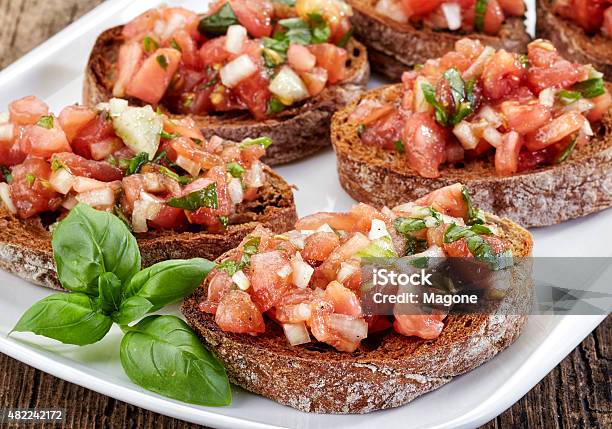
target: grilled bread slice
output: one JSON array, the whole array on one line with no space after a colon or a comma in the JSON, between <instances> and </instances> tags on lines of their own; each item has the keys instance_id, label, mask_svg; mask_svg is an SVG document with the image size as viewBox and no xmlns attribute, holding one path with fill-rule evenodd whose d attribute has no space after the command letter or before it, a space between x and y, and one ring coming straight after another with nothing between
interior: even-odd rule
<instances>
[{"instance_id":1,"label":"grilled bread slice","mask_svg":"<svg viewBox=\"0 0 612 429\"><path fill-rule=\"evenodd\" d=\"M230 224L225 233L213 233L193 231L153 231L136 235L142 256L142 265L147 266L164 260L197 257L203 257L212 260L235 246L258 225L263 225L276 232L281 233L293 228L297 216L291 187L271 169L266 168L267 180L256 200L238 205L236 214L230 217ZM37 217L24 220L20 220L4 210L0 210L0 268L12 273L32 283L56 289L62 289L56 276L51 246L51 237L48 229L49 219Z\"/></svg>"},{"instance_id":2,"label":"grilled bread slice","mask_svg":"<svg viewBox=\"0 0 612 429\"><path fill-rule=\"evenodd\" d=\"M270 165L284 164L303 158L329 146L329 126L333 113L341 108L360 94L364 88L369 78L369 66L365 47L352 38L347 45L349 73L341 83L326 87L322 93L308 100L304 104L285 110L275 117L261 121L255 120L249 113L235 112L205 116L192 116L206 138L216 135L229 140L240 141L248 137L270 136L274 143L268 150L262 161ZM124 40L122 33L123 26L118 26L107 30L98 37L89 58L85 72L83 92L83 102L87 105L94 105L112 99L112 89L116 80L118 51ZM134 99L129 99L131 104L137 105L142 103Z\"/></svg>"},{"instance_id":3,"label":"grilled bread slice","mask_svg":"<svg viewBox=\"0 0 612 429\"><path fill-rule=\"evenodd\" d=\"M481 41L483 45L515 52L524 52L530 39L522 18L514 17L508 17L504 23L500 33L496 36L477 33L466 34L465 32L434 31L427 28L416 28L409 24L400 23L377 12L375 7L378 0L346 0L352 6L354 15L351 20L353 25L355 37L367 47L372 70L382 74L393 80L398 81L404 71L417 64L423 64L427 59L440 57L450 51L454 50L455 42L467 36Z\"/></svg>"},{"instance_id":4,"label":"grilled bread slice","mask_svg":"<svg viewBox=\"0 0 612 429\"><path fill-rule=\"evenodd\" d=\"M272 321L266 321L266 333L256 336L235 334L222 331L216 324L213 315L199 311L198 304L206 295L206 283L183 303L182 311L188 322L212 351L223 361L231 381L248 390L305 412L330 413L363 413L404 405L419 396L442 386L457 376L478 367L515 341L525 324L533 295L533 283L530 273L530 264L518 264L511 268L512 286L493 312L487 314L451 315L445 319L445 328L436 340L425 340L389 332L366 339L357 351L350 353L340 352L328 346L313 343L300 346L289 346L281 327ZM487 214L487 221L497 224L512 244L514 257L530 257L533 245L532 238L528 231L508 220ZM501 306L511 306L513 311L500 312Z\"/></svg>"},{"instance_id":5,"label":"grilled bread slice","mask_svg":"<svg viewBox=\"0 0 612 429\"><path fill-rule=\"evenodd\" d=\"M553 12L554 0L537 0L537 14L536 33L538 37L549 39L566 59L583 64L591 64L599 71L603 73L605 81L612 81L612 40L600 33L593 35L587 35L582 28L571 21L563 18Z\"/></svg>"},{"instance_id":6,"label":"grilled bread slice","mask_svg":"<svg viewBox=\"0 0 612 429\"><path fill-rule=\"evenodd\" d=\"M380 206L393 206L409 201L438 188L458 182L465 184L470 190L474 203L483 209L508 218L526 227L545 226L594 213L612 206L612 195L609 190L612 179L612 112L606 115L588 144L576 148L569 159L563 163L505 177L497 176L491 162L485 159L465 162L461 168L446 166L441 169L439 178L433 179L423 177L409 167L403 154L364 144L358 136L358 125L348 120L360 99L335 115L332 124L332 140L336 154L340 183L347 192L358 201ZM362 96L383 101L391 101L401 97L401 85L392 85L375 89Z\"/></svg>"}]
</instances>

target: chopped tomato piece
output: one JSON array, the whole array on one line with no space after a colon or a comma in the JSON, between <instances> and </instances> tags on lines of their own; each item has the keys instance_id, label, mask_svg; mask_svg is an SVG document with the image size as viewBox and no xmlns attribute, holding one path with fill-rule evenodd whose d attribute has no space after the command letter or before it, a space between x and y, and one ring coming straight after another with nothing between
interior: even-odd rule
<instances>
[{"instance_id":1,"label":"chopped tomato piece","mask_svg":"<svg viewBox=\"0 0 612 429\"><path fill-rule=\"evenodd\" d=\"M107 141L118 140L110 118L100 113L97 117L79 129L76 135L71 142L71 145L75 153L87 159L94 159L94 152L99 152L100 148L100 142ZM122 148L122 141L120 145L116 145L116 147ZM97 150L93 147L98 145Z\"/></svg>"},{"instance_id":2,"label":"chopped tomato piece","mask_svg":"<svg viewBox=\"0 0 612 429\"><path fill-rule=\"evenodd\" d=\"M607 88L605 93L589 100L596 105L588 112L587 117L589 121L594 122L600 121L603 117L609 110L612 105L612 97Z\"/></svg>"},{"instance_id":3,"label":"chopped tomato piece","mask_svg":"<svg viewBox=\"0 0 612 429\"><path fill-rule=\"evenodd\" d=\"M200 47L199 54L201 59L204 65L210 65L219 64L223 63L231 58L232 54L228 52L225 48L226 36L220 36L207 41Z\"/></svg>"},{"instance_id":4,"label":"chopped tomato piece","mask_svg":"<svg viewBox=\"0 0 612 429\"><path fill-rule=\"evenodd\" d=\"M296 71L301 72L307 72L313 70L315 66L316 62L316 58L305 46L297 44L291 44L287 52L287 56L289 65Z\"/></svg>"},{"instance_id":5,"label":"chopped tomato piece","mask_svg":"<svg viewBox=\"0 0 612 429\"><path fill-rule=\"evenodd\" d=\"M437 124L432 115L427 113L414 113L406 122L403 132L403 140L405 151L409 166L415 170L424 177L433 178L439 177L439 166L444 162L445 152L446 130Z\"/></svg>"},{"instance_id":6,"label":"chopped tomato piece","mask_svg":"<svg viewBox=\"0 0 612 429\"><path fill-rule=\"evenodd\" d=\"M230 4L235 13L238 20L247 30L250 35L255 38L266 37L270 36L272 32L272 26L271 17L273 8L270 2L263 0L230 0Z\"/></svg>"},{"instance_id":7,"label":"chopped tomato piece","mask_svg":"<svg viewBox=\"0 0 612 429\"><path fill-rule=\"evenodd\" d=\"M231 290L233 282L228 273L224 270L215 270L210 273L207 279L208 286L206 299L200 303L199 308L203 311L214 314L221 299L225 294Z\"/></svg>"},{"instance_id":8,"label":"chopped tomato piece","mask_svg":"<svg viewBox=\"0 0 612 429\"><path fill-rule=\"evenodd\" d=\"M13 136L7 140L0 140L0 165L9 166L20 164L26 158L27 154L23 152L19 143L20 137L19 137L23 130L23 126L14 126L13 131Z\"/></svg>"},{"instance_id":9,"label":"chopped tomato piece","mask_svg":"<svg viewBox=\"0 0 612 429\"><path fill-rule=\"evenodd\" d=\"M196 42L189 33L185 30L180 30L173 34L173 39L178 45L182 53L182 61L185 66L196 69L201 67L201 60Z\"/></svg>"},{"instance_id":10,"label":"chopped tomato piece","mask_svg":"<svg viewBox=\"0 0 612 429\"><path fill-rule=\"evenodd\" d=\"M187 222L187 219L184 210L173 207L163 204L155 218L149 221L148 224L155 229L179 229L185 226Z\"/></svg>"},{"instance_id":11,"label":"chopped tomato piece","mask_svg":"<svg viewBox=\"0 0 612 429\"><path fill-rule=\"evenodd\" d=\"M328 77L328 81L333 84L343 80L348 72L346 64L348 57L348 52L344 49L329 43L323 43L321 44L309 45L308 48L317 59L316 64L317 66L327 70Z\"/></svg>"},{"instance_id":12,"label":"chopped tomato piece","mask_svg":"<svg viewBox=\"0 0 612 429\"><path fill-rule=\"evenodd\" d=\"M170 48L160 48L147 58L128 84L126 88L126 94L144 101L150 104L156 105L161 100L178 68L182 55L180 51Z\"/></svg>"},{"instance_id":13,"label":"chopped tomato piece","mask_svg":"<svg viewBox=\"0 0 612 429\"><path fill-rule=\"evenodd\" d=\"M338 236L332 232L318 232L308 236L305 240L304 249L301 254L305 261L317 261L321 262L327 259L331 253L340 243Z\"/></svg>"},{"instance_id":14,"label":"chopped tomato piece","mask_svg":"<svg viewBox=\"0 0 612 429\"><path fill-rule=\"evenodd\" d=\"M278 273L281 269L289 263L288 258L282 253L278 251L270 251L256 254L251 257L251 278L252 296L259 309L263 312L268 310L279 303L281 298L290 286L287 278L282 278Z\"/></svg>"},{"instance_id":15,"label":"chopped tomato piece","mask_svg":"<svg viewBox=\"0 0 612 429\"><path fill-rule=\"evenodd\" d=\"M354 233L340 246L333 251L329 256L320 266L316 268L313 277L314 287L325 287L330 282L335 279L338 271L342 262L346 261L354 256L358 252L366 247L370 244L370 240L366 236L361 233Z\"/></svg>"},{"instance_id":16,"label":"chopped tomato piece","mask_svg":"<svg viewBox=\"0 0 612 429\"><path fill-rule=\"evenodd\" d=\"M19 143L23 152L29 155L47 159L55 153L62 152L70 152L72 150L60 125L58 120L54 118L52 127L48 128L38 125L26 125L23 130L20 136Z\"/></svg>"},{"instance_id":17,"label":"chopped tomato piece","mask_svg":"<svg viewBox=\"0 0 612 429\"><path fill-rule=\"evenodd\" d=\"M312 71L304 72L299 72L300 77L303 81L307 88L309 95L313 97L321 93L325 88L328 79L328 75L327 70L321 67L315 67Z\"/></svg>"},{"instance_id":18,"label":"chopped tomato piece","mask_svg":"<svg viewBox=\"0 0 612 429\"><path fill-rule=\"evenodd\" d=\"M521 134L526 134L535 131L547 123L552 117L552 112L550 108L541 104L536 101L529 104L521 104L516 101L508 101L501 104L501 110L505 117L509 128Z\"/></svg>"},{"instance_id":19,"label":"chopped tomato piece","mask_svg":"<svg viewBox=\"0 0 612 429\"><path fill-rule=\"evenodd\" d=\"M465 218L467 215L468 206L463 196L463 185L457 183L436 190L414 201L414 204L425 207L431 206L436 210L449 216L456 217Z\"/></svg>"},{"instance_id":20,"label":"chopped tomato piece","mask_svg":"<svg viewBox=\"0 0 612 429\"><path fill-rule=\"evenodd\" d=\"M9 105L10 122L16 125L30 125L34 124L43 116L47 115L49 111L48 107L45 103L34 96L28 96L12 102Z\"/></svg>"},{"instance_id":21,"label":"chopped tomato piece","mask_svg":"<svg viewBox=\"0 0 612 429\"><path fill-rule=\"evenodd\" d=\"M235 86L233 90L237 98L243 102L248 108L255 118L260 119L265 119L268 109L268 103L271 98L271 93L268 88L269 86L269 80L262 70L259 72L254 74L247 79L244 79Z\"/></svg>"},{"instance_id":22,"label":"chopped tomato piece","mask_svg":"<svg viewBox=\"0 0 612 429\"><path fill-rule=\"evenodd\" d=\"M531 64L527 72L527 78L530 89L537 94L544 89L549 87L562 88L568 88L575 83L588 78L588 74L586 70L583 66L572 63L562 58L554 48L546 42L541 43L531 43L528 47L528 57Z\"/></svg>"},{"instance_id":23,"label":"chopped tomato piece","mask_svg":"<svg viewBox=\"0 0 612 429\"><path fill-rule=\"evenodd\" d=\"M200 169L209 169L215 166L222 164L221 160L218 156L205 151L189 138L183 137L179 137L171 140L169 144L165 146L168 158L180 166L194 176L198 173ZM187 160L196 165L194 171L181 159Z\"/></svg>"},{"instance_id":24,"label":"chopped tomato piece","mask_svg":"<svg viewBox=\"0 0 612 429\"><path fill-rule=\"evenodd\" d=\"M113 88L113 96L118 97L125 97L126 88L140 67L142 63L144 53L142 48L142 44L138 41L124 43L119 49L117 65L118 75Z\"/></svg>"},{"instance_id":25,"label":"chopped tomato piece","mask_svg":"<svg viewBox=\"0 0 612 429\"><path fill-rule=\"evenodd\" d=\"M516 173L518 169L519 154L522 146L522 137L515 131L513 131L504 135L501 145L498 147L495 153L495 166L496 172L500 175L510 175Z\"/></svg>"},{"instance_id":26,"label":"chopped tomato piece","mask_svg":"<svg viewBox=\"0 0 612 429\"><path fill-rule=\"evenodd\" d=\"M510 15L517 16L523 16L526 11L526 7L524 2L515 0L497 0L504 12Z\"/></svg>"},{"instance_id":27,"label":"chopped tomato piece","mask_svg":"<svg viewBox=\"0 0 612 429\"><path fill-rule=\"evenodd\" d=\"M63 108L58 118L60 124L69 142L72 142L79 132L83 128L96 117L96 112L88 107L73 105Z\"/></svg>"},{"instance_id":28,"label":"chopped tomato piece","mask_svg":"<svg viewBox=\"0 0 612 429\"><path fill-rule=\"evenodd\" d=\"M216 182L217 196L217 209L203 207L193 211L186 211L187 219L192 223L202 225L206 225L210 231L222 231L224 227L219 218L221 216L226 216L230 215L232 206L227 184L228 184L227 174L223 166L218 165L211 168L206 174L204 179L200 179L192 183L183 189L183 193L186 194L207 186L212 182ZM197 182L201 183L199 186Z\"/></svg>"},{"instance_id":29,"label":"chopped tomato piece","mask_svg":"<svg viewBox=\"0 0 612 429\"><path fill-rule=\"evenodd\" d=\"M129 39L139 39L145 36L146 33L152 30L157 20L161 18L160 10L156 9L152 9L145 12L124 26L122 32L123 36Z\"/></svg>"},{"instance_id":30,"label":"chopped tomato piece","mask_svg":"<svg viewBox=\"0 0 612 429\"><path fill-rule=\"evenodd\" d=\"M123 174L120 169L111 165L106 162L92 161L73 153L63 152L54 154L52 159L57 161L75 176L90 178L105 182L110 182L120 180L123 178Z\"/></svg>"},{"instance_id":31,"label":"chopped tomato piece","mask_svg":"<svg viewBox=\"0 0 612 429\"><path fill-rule=\"evenodd\" d=\"M444 327L443 319L445 318L445 315L417 315L395 314L395 320L393 326L396 331L401 334L407 336L416 336L425 339L436 339L441 333Z\"/></svg>"},{"instance_id":32,"label":"chopped tomato piece","mask_svg":"<svg viewBox=\"0 0 612 429\"><path fill-rule=\"evenodd\" d=\"M333 229L345 231L351 231L355 220L351 214L345 213L334 213L320 212L315 214L306 216L298 220L296 224L296 230L315 230L327 223Z\"/></svg>"},{"instance_id":33,"label":"chopped tomato piece","mask_svg":"<svg viewBox=\"0 0 612 429\"><path fill-rule=\"evenodd\" d=\"M29 158L21 164L16 166L12 170L13 180L9 187L11 197L16 207L18 216L22 218L28 218L44 212L55 211L60 205L62 200L60 194L54 191L48 181L51 174L51 168L49 163L39 158Z\"/></svg>"},{"instance_id":34,"label":"chopped tomato piece","mask_svg":"<svg viewBox=\"0 0 612 429\"><path fill-rule=\"evenodd\" d=\"M391 112L367 125L361 134L361 138L364 143L378 146L384 149L396 149L395 143L402 140L402 132L404 128L404 121L400 112L392 108ZM381 112L383 108L382 107L376 111ZM373 116L377 112L372 112ZM364 120L369 120L369 118L364 118Z\"/></svg>"},{"instance_id":35,"label":"chopped tomato piece","mask_svg":"<svg viewBox=\"0 0 612 429\"><path fill-rule=\"evenodd\" d=\"M353 291L345 287L340 283L336 281L333 281L326 287L324 297L333 305L335 313L355 317L360 317L362 314L361 306L358 298Z\"/></svg>"},{"instance_id":36,"label":"chopped tomato piece","mask_svg":"<svg viewBox=\"0 0 612 429\"><path fill-rule=\"evenodd\" d=\"M401 0L402 5L407 16L423 16L429 14L438 8L441 3L441 0Z\"/></svg>"},{"instance_id":37,"label":"chopped tomato piece","mask_svg":"<svg viewBox=\"0 0 612 429\"><path fill-rule=\"evenodd\" d=\"M216 310L215 321L220 328L227 332L256 334L265 332L265 325L262 313L253 302L249 294L240 290L231 290L223 295Z\"/></svg>"},{"instance_id":38,"label":"chopped tomato piece","mask_svg":"<svg viewBox=\"0 0 612 429\"><path fill-rule=\"evenodd\" d=\"M486 97L494 100L502 98L510 94L520 86L521 82L525 75L525 68L519 61L517 55L509 53L502 49L496 52L486 65L482 76L483 88L483 92Z\"/></svg>"},{"instance_id":39,"label":"chopped tomato piece","mask_svg":"<svg viewBox=\"0 0 612 429\"><path fill-rule=\"evenodd\" d=\"M483 31L489 34L497 34L500 30L502 25L505 18L503 11L497 0L488 0L487 4L487 8L484 16Z\"/></svg>"},{"instance_id":40,"label":"chopped tomato piece","mask_svg":"<svg viewBox=\"0 0 612 429\"><path fill-rule=\"evenodd\" d=\"M199 140L204 141L205 139L199 127L191 116L187 116L182 118L164 118L164 131L170 134L177 134L181 136Z\"/></svg>"},{"instance_id":41,"label":"chopped tomato piece","mask_svg":"<svg viewBox=\"0 0 612 429\"><path fill-rule=\"evenodd\" d=\"M528 136L526 143L526 146L529 151L536 151L544 148L563 139L564 138L578 131L583 125L586 118L576 111L570 111L556 118L541 128L532 135Z\"/></svg>"},{"instance_id":42,"label":"chopped tomato piece","mask_svg":"<svg viewBox=\"0 0 612 429\"><path fill-rule=\"evenodd\" d=\"M353 352L358 348L361 341L367 337L368 323L362 318L356 318L341 314L332 314L318 312L309 322L313 336L319 341L329 344L336 348L337 350L347 352Z\"/></svg>"}]
</instances>

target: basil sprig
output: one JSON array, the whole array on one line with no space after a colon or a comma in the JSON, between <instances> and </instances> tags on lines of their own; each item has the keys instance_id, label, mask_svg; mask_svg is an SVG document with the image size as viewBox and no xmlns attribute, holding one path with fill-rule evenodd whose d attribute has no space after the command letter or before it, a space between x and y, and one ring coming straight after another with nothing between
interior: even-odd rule
<instances>
[{"instance_id":1,"label":"basil sprig","mask_svg":"<svg viewBox=\"0 0 612 429\"><path fill-rule=\"evenodd\" d=\"M475 80L464 81L459 72L456 68L450 68L444 72L443 77L449 84L454 107L451 110L437 99L435 90L433 86L426 83L421 85L426 101L434 107L436 121L444 126L454 125L460 122L475 111L476 107L476 98L474 92Z\"/></svg>"},{"instance_id":2,"label":"basil sprig","mask_svg":"<svg viewBox=\"0 0 612 429\"><path fill-rule=\"evenodd\" d=\"M163 261L141 271L141 257L136 240L122 221L109 213L96 210L80 203L53 230L52 246L59 282L70 292L51 295L36 303L24 313L13 329L18 332L31 332L69 344L81 346L95 343L103 339L116 322L126 334L121 342L120 351L122 367L133 382L156 393L185 402L211 406L226 405L231 402L231 391L225 371L220 362L202 346L197 337L183 321L173 316L148 316L132 327L128 324L181 299L194 291L214 266L212 262L201 258Z\"/></svg>"},{"instance_id":3,"label":"basil sprig","mask_svg":"<svg viewBox=\"0 0 612 429\"><path fill-rule=\"evenodd\" d=\"M243 254L240 261L236 261L228 259L224 261L217 266L217 269L225 271L228 275L232 276L234 274L238 271L246 267L250 264L250 260L251 256L257 253L259 247L260 241L260 237L251 237L243 246Z\"/></svg>"},{"instance_id":4,"label":"basil sprig","mask_svg":"<svg viewBox=\"0 0 612 429\"><path fill-rule=\"evenodd\" d=\"M467 216L468 218L466 223L469 225L484 224L485 222L485 215L483 210L478 208L474 208L468 189L465 187L463 187L461 193L463 199L467 206Z\"/></svg>"},{"instance_id":5,"label":"basil sprig","mask_svg":"<svg viewBox=\"0 0 612 429\"><path fill-rule=\"evenodd\" d=\"M495 253L492 247L483 237L483 235L491 235L494 233L489 228L481 224L477 224L470 226L461 226L453 223L447 229L444 235L444 243L452 243L461 239L465 239L469 250L476 260L488 263L492 270L499 270L512 265L512 254L511 250L499 253Z\"/></svg>"},{"instance_id":6,"label":"basil sprig","mask_svg":"<svg viewBox=\"0 0 612 429\"><path fill-rule=\"evenodd\" d=\"M475 7L475 14L474 23L476 31L482 32L484 28L484 20L488 4L488 0L477 0Z\"/></svg>"},{"instance_id":7,"label":"basil sprig","mask_svg":"<svg viewBox=\"0 0 612 429\"><path fill-rule=\"evenodd\" d=\"M226 2L219 10L213 14L202 18L199 24L198 29L200 33L208 36L223 35L227 32L229 26L239 24L239 22L229 2Z\"/></svg>"},{"instance_id":8,"label":"basil sprig","mask_svg":"<svg viewBox=\"0 0 612 429\"><path fill-rule=\"evenodd\" d=\"M218 199L216 183L214 182L204 188L203 188L180 197L174 197L167 201L166 204L172 207L193 211L202 208L218 209Z\"/></svg>"}]
</instances>

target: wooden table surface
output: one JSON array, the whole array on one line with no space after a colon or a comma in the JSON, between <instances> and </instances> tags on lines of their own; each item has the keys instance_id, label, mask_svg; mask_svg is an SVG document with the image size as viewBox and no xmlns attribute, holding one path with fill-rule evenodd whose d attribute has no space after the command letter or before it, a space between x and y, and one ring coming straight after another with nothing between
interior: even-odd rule
<instances>
[{"instance_id":1,"label":"wooden table surface","mask_svg":"<svg viewBox=\"0 0 612 429\"><path fill-rule=\"evenodd\" d=\"M487 424L484 428L529 427L555 428L578 427L612 427L610 364L612 357L612 319L608 318L565 359L525 396L507 411ZM96 393L47 374L0 354L0 408L12 407L63 408L69 410L65 427L90 428L183 428L195 426L184 422L157 414ZM0 69L5 67L100 3L102 0L0 0Z\"/></svg>"}]
</instances>

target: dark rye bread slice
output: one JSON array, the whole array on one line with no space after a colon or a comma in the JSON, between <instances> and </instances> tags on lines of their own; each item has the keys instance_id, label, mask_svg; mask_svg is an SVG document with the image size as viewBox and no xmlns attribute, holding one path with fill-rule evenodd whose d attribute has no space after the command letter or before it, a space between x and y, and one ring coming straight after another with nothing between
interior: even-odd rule
<instances>
[{"instance_id":1,"label":"dark rye bread slice","mask_svg":"<svg viewBox=\"0 0 612 429\"><path fill-rule=\"evenodd\" d=\"M188 322L206 344L223 362L232 382L248 390L305 412L330 413L363 413L400 406L449 382L454 377L476 368L510 345L519 335L526 321L533 297L533 283L529 259L526 264L519 264L510 271L512 286L496 308L489 314L450 315L445 321L445 328L437 340L425 340L414 337L406 337L393 332L366 339L355 353L339 352L328 346L315 343L293 347L289 345L280 326L271 321L266 321L266 333L257 336L234 334L221 331L214 321L214 316L200 311L197 306L207 293L203 285L183 303L182 311ZM488 214L488 220L500 226L504 236L512 242L514 255L518 257L530 257L533 246L532 238L528 231L507 220Z\"/></svg>"},{"instance_id":2,"label":"dark rye bread slice","mask_svg":"<svg viewBox=\"0 0 612 429\"><path fill-rule=\"evenodd\" d=\"M426 27L418 28L410 24L400 23L375 11L378 0L346 0L353 8L353 15L351 19L357 39L366 45L371 66L373 71L380 73L396 81L400 80L402 73L416 64L422 64L430 58L437 58L454 49L455 42L465 37L479 40L484 44L498 49L502 48L514 52L524 52L530 39L522 18L510 17L505 21L500 32L497 36L475 33L440 31L434 31Z\"/></svg>"},{"instance_id":3,"label":"dark rye bread slice","mask_svg":"<svg viewBox=\"0 0 612 429\"><path fill-rule=\"evenodd\" d=\"M266 167L267 181L256 200L239 205L235 214L230 219L230 225L225 233L212 233L192 231L179 232L171 231L153 231L136 235L141 253L143 266L148 266L164 260L200 257L212 260L230 249L234 248L259 224L279 233L292 229L297 219L296 211L291 187L272 170ZM50 233L39 216L22 221L3 209L0 212L0 268L12 273L32 283L56 289L62 289L57 279L52 254Z\"/></svg>"},{"instance_id":4,"label":"dark rye bread slice","mask_svg":"<svg viewBox=\"0 0 612 429\"><path fill-rule=\"evenodd\" d=\"M408 166L405 156L397 151L385 150L362 143L358 135L358 125L348 120L359 101L357 100L336 114L332 122L332 140L336 154L340 184L356 200L374 205L391 207L414 199L438 188L458 182L467 186L476 205L486 210L508 218L526 227L545 226L580 217L611 207L612 203L612 112L608 113L600 125L594 130L596 134L588 145L576 148L567 161L563 163L505 177L497 176L490 160L477 160L465 162L463 166L442 166L439 179L423 178ZM391 102L400 98L401 85L389 85L368 92L361 97Z\"/></svg>"},{"instance_id":5,"label":"dark rye bread slice","mask_svg":"<svg viewBox=\"0 0 612 429\"><path fill-rule=\"evenodd\" d=\"M271 137L273 142L262 160L269 165L276 165L291 162L308 156L330 145L329 126L333 113L343 107L359 95L364 89L369 77L369 66L365 47L352 38L347 45L349 73L345 80L337 84L329 86L319 95L298 106L284 111L276 117L262 121L256 120L248 113L238 112L210 115L191 115L207 138L216 135L229 140L240 141L248 137L254 138L265 135ZM85 72L83 91L83 104L94 105L112 98L112 91L117 73L117 58L119 49L124 40L121 33L123 26L117 26L103 32L97 39L89 58ZM143 104L137 99L128 99L133 104Z\"/></svg>"},{"instance_id":6,"label":"dark rye bread slice","mask_svg":"<svg viewBox=\"0 0 612 429\"><path fill-rule=\"evenodd\" d=\"M592 64L596 69L604 74L605 80L612 81L612 40L600 33L589 35L579 26L570 20L560 17L553 12L554 0L537 0L537 12L536 33L537 37L549 39L566 59L583 64Z\"/></svg>"}]
</instances>

